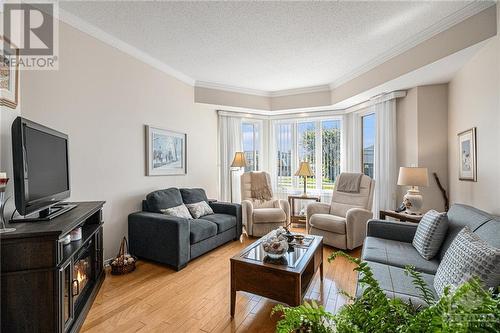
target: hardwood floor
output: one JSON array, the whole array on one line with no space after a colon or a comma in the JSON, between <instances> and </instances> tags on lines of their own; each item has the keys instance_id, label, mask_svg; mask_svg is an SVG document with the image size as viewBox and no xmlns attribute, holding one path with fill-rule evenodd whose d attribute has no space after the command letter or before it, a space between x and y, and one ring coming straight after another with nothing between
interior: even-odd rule
<instances>
[{"instance_id":1,"label":"hardwood floor","mask_svg":"<svg viewBox=\"0 0 500 333\"><path fill-rule=\"evenodd\" d=\"M139 261L135 272L122 276L112 276L108 271L106 278L82 328L81 332L274 332L277 315L270 317L271 310L277 303L269 299L243 292L237 292L236 310L235 317L231 321L229 300L230 294L230 267L229 258L256 239L245 239L241 242L232 242L216 249L189 263L187 267L179 272L151 262ZM332 263L328 263L326 258L334 249L325 245L323 253L325 262L324 267L324 282L320 283L319 272L314 278L305 296L306 300L315 300L323 304L327 310L334 312L346 302L346 298L337 291L342 290L354 294L357 274L353 271L354 266L341 257ZM354 256L359 256L360 248L349 252Z\"/></svg>"}]
</instances>

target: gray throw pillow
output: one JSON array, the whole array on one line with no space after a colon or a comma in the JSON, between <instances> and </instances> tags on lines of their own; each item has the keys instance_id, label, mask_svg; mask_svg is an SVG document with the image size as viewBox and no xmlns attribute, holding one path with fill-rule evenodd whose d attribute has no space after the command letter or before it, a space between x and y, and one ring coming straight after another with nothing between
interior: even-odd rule
<instances>
[{"instance_id":1,"label":"gray throw pillow","mask_svg":"<svg viewBox=\"0 0 500 333\"><path fill-rule=\"evenodd\" d=\"M433 258L438 253L446 234L448 227L447 213L440 213L434 210L429 210L422 218L418 225L412 244L417 251L424 259L429 260Z\"/></svg>"},{"instance_id":2,"label":"gray throw pillow","mask_svg":"<svg viewBox=\"0 0 500 333\"><path fill-rule=\"evenodd\" d=\"M493 287L497 287L500 283L500 249L494 247L490 245L475 234L468 228L468 227L464 227L457 235L446 252L437 270L434 280L434 287L438 295L442 295L446 286L450 286L451 290L456 289L459 285L476 276L480 278L484 286L488 288Z\"/></svg>"},{"instance_id":3,"label":"gray throw pillow","mask_svg":"<svg viewBox=\"0 0 500 333\"><path fill-rule=\"evenodd\" d=\"M166 209L161 209L161 212L166 215L178 217L188 219L192 219L192 217L190 213L184 204L181 204L181 205L174 207Z\"/></svg>"},{"instance_id":4,"label":"gray throw pillow","mask_svg":"<svg viewBox=\"0 0 500 333\"><path fill-rule=\"evenodd\" d=\"M206 201L200 201L200 202L189 204L186 205L193 218L197 219L203 216L208 215L214 214L214 213L212 209L208 204Z\"/></svg>"}]
</instances>

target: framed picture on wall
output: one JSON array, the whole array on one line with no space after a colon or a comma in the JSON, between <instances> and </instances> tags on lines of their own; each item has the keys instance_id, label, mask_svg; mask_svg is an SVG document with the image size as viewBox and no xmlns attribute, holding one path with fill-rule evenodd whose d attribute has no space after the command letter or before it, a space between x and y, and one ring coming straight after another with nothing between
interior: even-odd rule
<instances>
[{"instance_id":1,"label":"framed picture on wall","mask_svg":"<svg viewBox=\"0 0 500 333\"><path fill-rule=\"evenodd\" d=\"M8 50L2 50L0 56L0 106L6 106L15 109L18 103L18 91L19 83L18 85L19 73L19 50L15 47L15 54L8 53ZM0 37L0 40L3 44L3 37ZM7 40L5 41L10 44Z\"/></svg>"},{"instance_id":2,"label":"framed picture on wall","mask_svg":"<svg viewBox=\"0 0 500 333\"><path fill-rule=\"evenodd\" d=\"M474 127L458 134L459 154L459 179L469 181L477 181L477 159L476 152L477 154L476 143L476 128Z\"/></svg>"},{"instance_id":3,"label":"framed picture on wall","mask_svg":"<svg viewBox=\"0 0 500 333\"><path fill-rule=\"evenodd\" d=\"M174 175L183 175L187 173L187 134L153 127L146 125L146 175L149 176Z\"/></svg>"}]
</instances>

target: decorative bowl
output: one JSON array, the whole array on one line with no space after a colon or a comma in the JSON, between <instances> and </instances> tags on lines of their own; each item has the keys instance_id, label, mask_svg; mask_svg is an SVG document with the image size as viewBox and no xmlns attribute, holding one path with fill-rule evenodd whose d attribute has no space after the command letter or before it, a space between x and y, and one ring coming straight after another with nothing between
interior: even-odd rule
<instances>
[{"instance_id":1,"label":"decorative bowl","mask_svg":"<svg viewBox=\"0 0 500 333\"><path fill-rule=\"evenodd\" d=\"M263 249L269 257L273 259L277 259L283 256L287 253L288 247L288 243L287 238L284 233L278 230L271 234L266 238L262 241L262 245Z\"/></svg>"},{"instance_id":2,"label":"decorative bowl","mask_svg":"<svg viewBox=\"0 0 500 333\"><path fill-rule=\"evenodd\" d=\"M303 242L304 238L304 236L302 235L294 235L294 238L297 243L300 244Z\"/></svg>"}]
</instances>

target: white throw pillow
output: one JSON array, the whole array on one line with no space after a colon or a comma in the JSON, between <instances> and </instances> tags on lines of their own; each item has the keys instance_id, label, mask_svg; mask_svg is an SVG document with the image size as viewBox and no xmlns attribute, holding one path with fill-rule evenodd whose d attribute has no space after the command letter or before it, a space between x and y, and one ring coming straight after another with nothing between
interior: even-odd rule
<instances>
[{"instance_id":1,"label":"white throw pillow","mask_svg":"<svg viewBox=\"0 0 500 333\"><path fill-rule=\"evenodd\" d=\"M459 285L476 276L480 278L485 287L497 287L500 283L500 249L494 247L490 245L475 234L468 228L468 227L464 227L457 235L446 252L437 270L434 280L434 287L438 295L441 297L446 286L450 286L451 290L456 289Z\"/></svg>"},{"instance_id":2,"label":"white throw pillow","mask_svg":"<svg viewBox=\"0 0 500 333\"><path fill-rule=\"evenodd\" d=\"M200 202L189 204L186 205L193 218L197 219L203 216L208 215L214 214L213 210L212 209L208 204L206 201L200 201Z\"/></svg>"},{"instance_id":3,"label":"white throw pillow","mask_svg":"<svg viewBox=\"0 0 500 333\"><path fill-rule=\"evenodd\" d=\"M422 218L418 225L412 244L417 251L424 259L429 260L433 258L438 252L446 235L448 227L448 219L446 213L440 213L434 210L429 210Z\"/></svg>"},{"instance_id":4,"label":"white throw pillow","mask_svg":"<svg viewBox=\"0 0 500 333\"><path fill-rule=\"evenodd\" d=\"M188 210L184 204L181 204L181 205L174 207L166 209L162 209L160 210L163 214L171 216L180 217L178 218L192 219L192 217Z\"/></svg>"}]
</instances>

